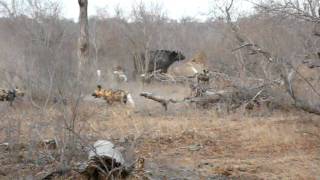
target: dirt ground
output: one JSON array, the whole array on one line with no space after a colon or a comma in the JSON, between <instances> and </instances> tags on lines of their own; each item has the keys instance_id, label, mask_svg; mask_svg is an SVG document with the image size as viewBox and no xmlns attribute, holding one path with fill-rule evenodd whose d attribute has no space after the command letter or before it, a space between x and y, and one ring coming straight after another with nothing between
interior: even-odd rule
<instances>
[{"instance_id":1,"label":"dirt ground","mask_svg":"<svg viewBox=\"0 0 320 180\"><path fill-rule=\"evenodd\" d=\"M38 179L60 165L63 158L67 159L73 164L87 160L85 145L101 139L112 141L123 154L125 159L130 163L139 157L145 158L146 162L145 169L149 177L153 179L320 179L320 117L297 111L278 111L270 112L258 109L250 113L240 111L229 114L220 113L215 110L202 110L188 105L170 106L168 112L164 111L160 105L138 97L136 92L134 96L137 104L135 109L121 105L108 106L102 101L87 101L79 106L79 112L75 118L76 133L81 137L77 141L83 151L73 151L75 154L61 156L62 152L58 150L52 151L46 148L40 148L36 142L45 139L63 139L68 135L68 131L64 129L64 119L73 118L72 113L67 113L61 109L60 105L49 105L45 110L37 110L31 105L24 101L17 103L12 107L2 104L1 111L0 143L9 142L13 144L9 151L0 147L0 179ZM74 172L56 179L77 179L78 173ZM188 93L184 88L174 88L169 91L182 95Z\"/></svg>"}]
</instances>

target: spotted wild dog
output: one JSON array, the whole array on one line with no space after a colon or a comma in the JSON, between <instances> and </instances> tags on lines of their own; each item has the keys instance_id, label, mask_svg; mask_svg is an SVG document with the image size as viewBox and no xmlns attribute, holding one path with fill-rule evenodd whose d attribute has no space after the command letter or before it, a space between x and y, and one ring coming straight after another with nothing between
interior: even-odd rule
<instances>
[{"instance_id":1,"label":"spotted wild dog","mask_svg":"<svg viewBox=\"0 0 320 180\"><path fill-rule=\"evenodd\" d=\"M15 99L17 97L22 97L24 96L24 92L22 91L17 87L14 89L9 90L7 89L0 89L0 101L6 101L10 102L10 105L12 105L12 103Z\"/></svg>"},{"instance_id":2,"label":"spotted wild dog","mask_svg":"<svg viewBox=\"0 0 320 180\"><path fill-rule=\"evenodd\" d=\"M112 89L103 89L101 85L98 85L96 90L95 91L92 95L93 96L96 98L101 98L105 99L108 104L112 104L115 102L119 102L125 104L129 103L130 105L134 107L135 105L135 104L131 95L131 94L123 90L117 89L118 90Z\"/></svg>"},{"instance_id":3,"label":"spotted wild dog","mask_svg":"<svg viewBox=\"0 0 320 180\"><path fill-rule=\"evenodd\" d=\"M204 69L202 73L199 73L196 75L198 84L202 82L204 84L209 84L210 78L209 71L205 69Z\"/></svg>"}]
</instances>

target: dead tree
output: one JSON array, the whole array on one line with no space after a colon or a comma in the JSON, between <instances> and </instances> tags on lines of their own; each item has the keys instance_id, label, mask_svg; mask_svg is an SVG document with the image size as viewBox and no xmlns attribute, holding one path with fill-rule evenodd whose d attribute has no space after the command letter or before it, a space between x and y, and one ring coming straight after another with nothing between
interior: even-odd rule
<instances>
[{"instance_id":1,"label":"dead tree","mask_svg":"<svg viewBox=\"0 0 320 180\"><path fill-rule=\"evenodd\" d=\"M297 108L307 112L315 114L320 115L320 107L316 107L310 104L302 97L296 97L291 82L294 74L300 77L312 90L320 98L320 94L316 88L299 72L297 70L289 61L284 61L284 58L275 57L272 53L262 48L257 44L246 41L247 38L239 32L239 28L232 22L231 18L230 11L233 5L233 0L232 0L229 6L225 8L226 17L227 21L231 28L236 38L239 43L240 47L236 48L237 49L232 50L233 52L244 48L248 51L250 55L260 54L270 63L276 64L282 67L282 71L281 78L285 81L285 85L288 93L295 103L294 104ZM294 16L298 16L303 20L305 16L309 18L305 20L315 21L318 22L318 18L313 14L312 15L300 14L299 13L299 9L295 9L298 13L298 14L290 14ZM289 69L290 73L286 73ZM292 8L296 8L293 5ZM268 8L264 6L263 8ZM285 12L289 11L282 11Z\"/></svg>"},{"instance_id":2,"label":"dead tree","mask_svg":"<svg viewBox=\"0 0 320 180\"><path fill-rule=\"evenodd\" d=\"M82 69L84 64L88 62L89 56L89 40L88 21L88 0L78 0L78 2L80 9L79 19L80 29L80 34L78 42L78 56L79 60L78 69L78 79L79 79L82 73Z\"/></svg>"}]
</instances>

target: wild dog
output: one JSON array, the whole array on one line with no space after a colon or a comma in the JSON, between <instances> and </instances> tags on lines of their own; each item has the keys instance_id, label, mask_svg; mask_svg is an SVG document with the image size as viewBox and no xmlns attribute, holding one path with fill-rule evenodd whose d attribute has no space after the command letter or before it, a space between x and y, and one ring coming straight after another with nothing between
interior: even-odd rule
<instances>
[{"instance_id":1,"label":"wild dog","mask_svg":"<svg viewBox=\"0 0 320 180\"><path fill-rule=\"evenodd\" d=\"M127 82L128 80L127 75L125 73L124 67L123 69L121 66L116 66L115 68L114 66L113 72L114 78L115 78L117 82L121 83L122 82Z\"/></svg>"},{"instance_id":2,"label":"wild dog","mask_svg":"<svg viewBox=\"0 0 320 180\"><path fill-rule=\"evenodd\" d=\"M15 99L17 97L22 97L24 96L24 92L22 91L17 87L14 89L9 90L7 89L0 89L0 101L6 101L10 102L10 105L12 105L12 103Z\"/></svg>"},{"instance_id":3,"label":"wild dog","mask_svg":"<svg viewBox=\"0 0 320 180\"><path fill-rule=\"evenodd\" d=\"M202 82L204 83L202 84L206 84L208 85L210 80L209 71L205 69L204 69L202 73L199 73L196 75L198 84Z\"/></svg>"},{"instance_id":4,"label":"wild dog","mask_svg":"<svg viewBox=\"0 0 320 180\"><path fill-rule=\"evenodd\" d=\"M103 89L101 85L98 85L97 88L92 95L93 97L97 98L101 98L105 99L107 103L111 105L112 104L115 102L117 102L125 104L129 103L130 105L134 107L135 105L135 104L131 95L131 94L123 90L117 89L118 90L112 89Z\"/></svg>"}]
</instances>

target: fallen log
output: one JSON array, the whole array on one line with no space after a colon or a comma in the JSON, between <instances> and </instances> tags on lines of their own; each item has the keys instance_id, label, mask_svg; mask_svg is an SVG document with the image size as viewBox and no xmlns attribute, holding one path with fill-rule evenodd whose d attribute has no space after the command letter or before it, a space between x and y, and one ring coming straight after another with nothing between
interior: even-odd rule
<instances>
[{"instance_id":1,"label":"fallen log","mask_svg":"<svg viewBox=\"0 0 320 180\"><path fill-rule=\"evenodd\" d=\"M155 95L151 94L153 93L144 92L139 94L141 95L140 96L144 97L151 100L155 101L161 104L165 109L167 112L168 106L168 104L171 103L178 103L178 101L173 99L166 99L162 97Z\"/></svg>"},{"instance_id":2,"label":"fallen log","mask_svg":"<svg viewBox=\"0 0 320 180\"><path fill-rule=\"evenodd\" d=\"M123 177L129 174L130 174L130 167L125 166L125 161L120 152L116 149L115 150L114 144L109 141L101 140L97 140L94 144L92 148L90 149L88 157L88 162L87 162L80 167L79 171L80 173L86 176L90 179L91 178L99 178L103 177L104 179L108 179L111 177Z\"/></svg>"},{"instance_id":3,"label":"fallen log","mask_svg":"<svg viewBox=\"0 0 320 180\"><path fill-rule=\"evenodd\" d=\"M144 177L148 178L145 174L144 165L144 158L140 158L131 164L127 164L124 159L120 151L117 150L112 142L104 140L99 140L94 143L94 145L89 147L90 149L88 153L88 161L83 163L79 163L74 167L64 167L53 170L47 173L40 179L47 180L52 179L66 175L73 171L78 172L81 178L90 179L124 179L130 176L138 177L138 179L142 179Z\"/></svg>"},{"instance_id":4,"label":"fallen log","mask_svg":"<svg viewBox=\"0 0 320 180\"><path fill-rule=\"evenodd\" d=\"M170 103L176 104L181 103L190 103L190 104L194 103L203 107L207 107L210 105L215 104L221 102L232 104L237 104L236 108L237 107L245 101L249 100L250 99L256 95L256 93L251 96L247 94L243 93L248 91L221 91L215 92L209 91L205 91L200 94L202 95L187 97L181 100L174 100L176 99L162 97L148 92L144 92L140 94L141 96L159 103L167 110Z\"/></svg>"},{"instance_id":5,"label":"fallen log","mask_svg":"<svg viewBox=\"0 0 320 180\"><path fill-rule=\"evenodd\" d=\"M148 92L144 92L140 94L141 96L159 103L167 110L170 103L175 104L184 103L195 104L200 107L207 108L213 105L218 104L226 104L229 110L233 110L238 108L250 102L257 101L263 97L264 99L268 99L270 95L265 85L252 88L242 87L233 87L232 89L219 91L214 91L198 86L192 87L192 90L196 92L191 95L191 96L183 98L182 100L178 100L171 98L162 97Z\"/></svg>"},{"instance_id":6,"label":"fallen log","mask_svg":"<svg viewBox=\"0 0 320 180\"><path fill-rule=\"evenodd\" d=\"M84 175L90 179L119 179L126 178L129 176L137 177L137 179L148 179L145 174L144 165L145 160L141 157L131 164L127 164L119 151L115 148L114 144L109 141L103 140L99 140L94 143L93 147L89 150L89 159L87 163L81 165L77 170L80 174Z\"/></svg>"}]
</instances>

